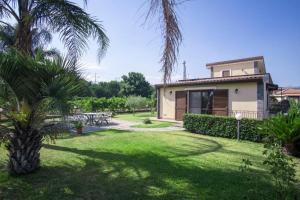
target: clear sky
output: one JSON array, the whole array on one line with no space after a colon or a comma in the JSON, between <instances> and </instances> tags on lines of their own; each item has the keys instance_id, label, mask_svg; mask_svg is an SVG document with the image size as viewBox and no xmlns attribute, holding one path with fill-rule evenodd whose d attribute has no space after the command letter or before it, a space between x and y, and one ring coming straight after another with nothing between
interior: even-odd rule
<instances>
[{"instance_id":1,"label":"clear sky","mask_svg":"<svg viewBox=\"0 0 300 200\"><path fill-rule=\"evenodd\" d=\"M282 86L300 86L300 0L191 0L180 6L178 12L182 32L184 39L180 51L179 62L173 75L173 81L182 78L182 62L186 59L188 78L209 77L209 72L205 67L206 63L225 60L264 55L267 71L271 73L274 82ZM154 21L143 25L147 8L144 0L88 0L87 12L101 20L111 42L107 53L101 63L97 63L95 40L89 43L90 47L81 61L85 76L90 80L94 80L94 74L97 73L97 81L119 80L122 75L134 71L143 73L151 83L160 83L163 75L159 70L161 66L159 62L161 50L161 42L159 27ZM59 46L58 42L55 40L53 46Z\"/></svg>"}]
</instances>

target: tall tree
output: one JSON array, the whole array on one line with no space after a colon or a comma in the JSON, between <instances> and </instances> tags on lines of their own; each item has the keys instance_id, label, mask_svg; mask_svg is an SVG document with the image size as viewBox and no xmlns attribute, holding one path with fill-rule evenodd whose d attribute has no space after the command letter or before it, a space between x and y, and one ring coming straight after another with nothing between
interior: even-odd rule
<instances>
[{"instance_id":1,"label":"tall tree","mask_svg":"<svg viewBox=\"0 0 300 200\"><path fill-rule=\"evenodd\" d=\"M126 75L122 76L121 89L121 94L123 94L125 96L136 95L134 96L150 97L151 95L152 89L150 83L146 81L146 80L143 74L135 72L130 72L127 77Z\"/></svg>"},{"instance_id":2,"label":"tall tree","mask_svg":"<svg viewBox=\"0 0 300 200\"><path fill-rule=\"evenodd\" d=\"M40 29L46 27L56 33L59 33L61 41L63 42L68 51L69 57L76 61L80 57L87 46L87 41L90 36L97 39L99 47L98 56L100 58L108 47L108 39L99 21L92 17L76 4L67 0L0 0L0 19L9 18L13 18L17 23L15 47L19 50L28 55L31 55L34 43L33 36L37 28ZM87 0L83 0L85 4ZM3 20L2 23L6 23Z\"/></svg>"}]
</instances>

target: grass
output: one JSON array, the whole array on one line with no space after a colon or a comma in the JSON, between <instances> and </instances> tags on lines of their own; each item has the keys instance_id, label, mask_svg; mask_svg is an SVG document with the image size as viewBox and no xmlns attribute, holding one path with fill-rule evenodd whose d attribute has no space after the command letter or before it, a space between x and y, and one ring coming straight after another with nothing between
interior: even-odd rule
<instances>
[{"instance_id":1,"label":"grass","mask_svg":"<svg viewBox=\"0 0 300 200\"><path fill-rule=\"evenodd\" d=\"M126 121L135 122L139 124L133 125L130 127L139 128L164 128L172 126L175 123L169 122L165 122L161 121L151 120L152 123L150 124L144 124L143 121L145 119L153 117L156 117L156 113L146 112L142 112L138 113L134 113L136 114L130 113L126 113L117 115L115 118Z\"/></svg>"},{"instance_id":2,"label":"grass","mask_svg":"<svg viewBox=\"0 0 300 200\"><path fill-rule=\"evenodd\" d=\"M260 199L267 197L266 199L274 199L273 185L262 163L263 158L262 153L263 145L244 141L240 142L233 140L199 135L183 132L133 132L113 130L108 130L84 136L66 137L57 140L55 144L45 144L41 151L42 166L40 170L35 173L29 175L18 177L9 176L5 169L7 157L4 150L0 149L0 199L24 200L29 199L58 199L62 200L69 199L193 199L243 199L247 196L251 199ZM239 169L242 158L249 158L253 163L253 172L249 174L242 173ZM258 188L259 194L249 193L250 188ZM247 174L255 178L248 182L246 180ZM298 179L299 177L299 164L298 166Z\"/></svg>"},{"instance_id":3,"label":"grass","mask_svg":"<svg viewBox=\"0 0 300 200\"><path fill-rule=\"evenodd\" d=\"M121 120L122 120L134 122L142 122L144 119L154 117L156 116L156 113L146 112L138 112L134 114L133 113L129 113L119 114L116 116L114 117Z\"/></svg>"},{"instance_id":4,"label":"grass","mask_svg":"<svg viewBox=\"0 0 300 200\"><path fill-rule=\"evenodd\" d=\"M152 120L151 123L152 124L139 124L131 126L131 127L138 128L164 128L172 126L175 123L169 122L156 121Z\"/></svg>"}]
</instances>

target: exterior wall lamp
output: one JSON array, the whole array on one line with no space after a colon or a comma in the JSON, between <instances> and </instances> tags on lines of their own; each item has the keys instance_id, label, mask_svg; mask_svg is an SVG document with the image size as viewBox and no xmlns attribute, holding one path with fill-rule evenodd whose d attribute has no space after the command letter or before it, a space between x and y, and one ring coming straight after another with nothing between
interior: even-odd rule
<instances>
[{"instance_id":1,"label":"exterior wall lamp","mask_svg":"<svg viewBox=\"0 0 300 200\"><path fill-rule=\"evenodd\" d=\"M171 95L172 95L173 91L172 90L168 93Z\"/></svg>"},{"instance_id":2,"label":"exterior wall lamp","mask_svg":"<svg viewBox=\"0 0 300 200\"><path fill-rule=\"evenodd\" d=\"M237 87L235 90L235 94L238 94L239 93L239 89Z\"/></svg>"}]
</instances>

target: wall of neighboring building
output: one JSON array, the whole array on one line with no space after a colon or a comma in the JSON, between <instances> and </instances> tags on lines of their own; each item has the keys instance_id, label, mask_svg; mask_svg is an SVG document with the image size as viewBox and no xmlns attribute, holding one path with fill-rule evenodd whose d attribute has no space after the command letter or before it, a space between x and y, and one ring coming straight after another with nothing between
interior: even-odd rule
<instances>
[{"instance_id":1,"label":"wall of neighboring building","mask_svg":"<svg viewBox=\"0 0 300 200\"><path fill-rule=\"evenodd\" d=\"M176 91L200 90L217 89L228 89L228 106L229 112L234 111L245 111L256 112L258 111L257 100L257 82L246 82L244 83L228 83L220 84L204 85L186 86L170 87L160 88L160 118L169 119L175 119L175 95ZM238 89L237 94L234 90Z\"/></svg>"},{"instance_id":2,"label":"wall of neighboring building","mask_svg":"<svg viewBox=\"0 0 300 200\"><path fill-rule=\"evenodd\" d=\"M236 63L219 65L215 66L212 67L212 78L215 77L222 77L222 71L226 70L230 70L231 72L231 76L247 75L256 74L258 73L257 68L254 67L254 61L252 61L250 62Z\"/></svg>"}]
</instances>

